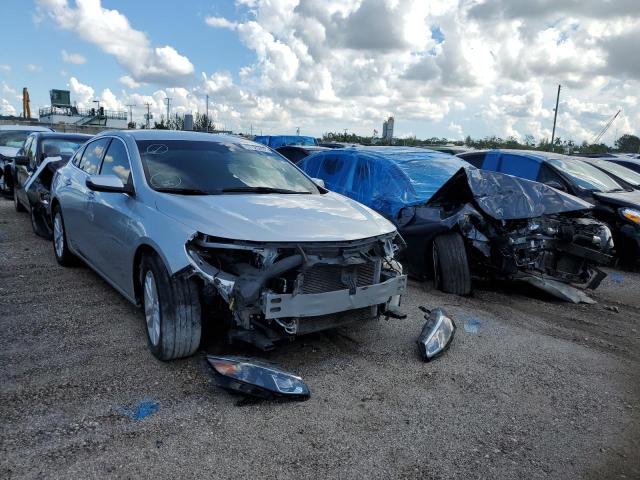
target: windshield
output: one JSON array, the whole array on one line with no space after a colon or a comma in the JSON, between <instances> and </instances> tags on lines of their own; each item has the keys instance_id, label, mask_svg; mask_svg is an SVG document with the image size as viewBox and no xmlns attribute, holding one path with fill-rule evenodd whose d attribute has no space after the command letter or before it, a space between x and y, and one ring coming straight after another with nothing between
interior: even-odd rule
<instances>
[{"instance_id":1,"label":"windshield","mask_svg":"<svg viewBox=\"0 0 640 480\"><path fill-rule=\"evenodd\" d=\"M178 140L149 140L137 142L147 181L153 189L164 192L192 194L253 193L294 193L315 194L319 193L314 183L304 175L286 159L264 146L251 143Z\"/></svg>"},{"instance_id":2,"label":"windshield","mask_svg":"<svg viewBox=\"0 0 640 480\"><path fill-rule=\"evenodd\" d=\"M27 137L31 132L24 130L19 131L0 131L0 146L4 147L21 148L23 144Z\"/></svg>"},{"instance_id":3,"label":"windshield","mask_svg":"<svg viewBox=\"0 0 640 480\"><path fill-rule=\"evenodd\" d=\"M594 160L590 163L592 163L603 170L612 174L618 177L624 181L634 186L640 186L640 174L630 169L616 163L607 161L599 160Z\"/></svg>"},{"instance_id":4,"label":"windshield","mask_svg":"<svg viewBox=\"0 0 640 480\"><path fill-rule=\"evenodd\" d=\"M624 190L617 182L608 175L597 168L581 160L563 160L556 158L552 158L547 161L566 174L580 187L586 190L593 191L604 192L619 191Z\"/></svg>"},{"instance_id":5,"label":"windshield","mask_svg":"<svg viewBox=\"0 0 640 480\"><path fill-rule=\"evenodd\" d=\"M47 138L42 141L42 146L43 158L60 156L65 157L69 157L88 139L80 139L76 140L72 139L61 139Z\"/></svg>"}]
</instances>

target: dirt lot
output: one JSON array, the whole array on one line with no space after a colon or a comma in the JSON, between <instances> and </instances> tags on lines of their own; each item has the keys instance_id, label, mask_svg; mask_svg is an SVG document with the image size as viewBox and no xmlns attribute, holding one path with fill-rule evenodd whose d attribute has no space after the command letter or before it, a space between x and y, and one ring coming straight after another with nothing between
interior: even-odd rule
<instances>
[{"instance_id":1,"label":"dirt lot","mask_svg":"<svg viewBox=\"0 0 640 480\"><path fill-rule=\"evenodd\" d=\"M557 302L528 289L502 285L478 285L473 299L437 293L427 284L412 283L402 308L410 315L404 320L381 320L330 333L314 335L284 346L266 357L303 376L312 390L312 398L304 403L244 402L212 385L201 355L167 364L154 360L147 348L141 313L86 267L64 269L56 264L50 243L33 235L27 215L15 213L11 202L0 199L0 478L93 478L98 477L221 478L640 478L640 275L614 272L596 293L597 305L578 306ZM419 360L414 342L423 324L418 305L446 307L459 328L452 347L443 357L427 365ZM140 420L130 418L125 410L143 400L156 402L160 410ZM214 342L208 350L225 351Z\"/></svg>"}]
</instances>

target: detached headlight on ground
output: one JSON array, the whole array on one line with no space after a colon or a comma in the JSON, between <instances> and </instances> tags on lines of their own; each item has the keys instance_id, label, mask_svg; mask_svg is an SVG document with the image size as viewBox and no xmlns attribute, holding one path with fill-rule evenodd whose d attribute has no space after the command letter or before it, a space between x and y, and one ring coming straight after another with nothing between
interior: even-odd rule
<instances>
[{"instance_id":1,"label":"detached headlight on ground","mask_svg":"<svg viewBox=\"0 0 640 480\"><path fill-rule=\"evenodd\" d=\"M423 309L428 314L424 316L427 320L423 328L417 343L421 353L423 360L428 361L442 354L449 346L454 336L456 327L452 319L451 320L442 309L438 308L431 311Z\"/></svg>"},{"instance_id":2,"label":"detached headlight on ground","mask_svg":"<svg viewBox=\"0 0 640 480\"><path fill-rule=\"evenodd\" d=\"M634 223L639 224L640 224L640 211L636 209L630 208L622 208L618 211L624 218Z\"/></svg>"},{"instance_id":3,"label":"detached headlight on ground","mask_svg":"<svg viewBox=\"0 0 640 480\"><path fill-rule=\"evenodd\" d=\"M300 377L279 369L275 366L242 357L230 356L219 356L207 355L207 361L213 370L215 383L222 388L262 398L290 398L304 401L310 397L310 390Z\"/></svg>"}]
</instances>

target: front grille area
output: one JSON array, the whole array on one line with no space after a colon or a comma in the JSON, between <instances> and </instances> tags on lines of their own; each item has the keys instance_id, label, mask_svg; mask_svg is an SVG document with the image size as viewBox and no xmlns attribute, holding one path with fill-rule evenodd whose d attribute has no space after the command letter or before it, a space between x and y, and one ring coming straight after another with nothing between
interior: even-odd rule
<instances>
[{"instance_id":1,"label":"front grille area","mask_svg":"<svg viewBox=\"0 0 640 480\"><path fill-rule=\"evenodd\" d=\"M380 261L372 261L363 264L346 267L341 265L319 264L312 267L303 272L303 276L301 293L306 294L324 293L349 288L349 284L345 283L344 278L351 272L355 273L357 287L368 286L379 282L380 276Z\"/></svg>"},{"instance_id":2,"label":"front grille area","mask_svg":"<svg viewBox=\"0 0 640 480\"><path fill-rule=\"evenodd\" d=\"M325 315L313 317L300 318L298 327L297 334L301 335L340 327L349 323L374 319L377 315L377 306L372 306Z\"/></svg>"}]
</instances>

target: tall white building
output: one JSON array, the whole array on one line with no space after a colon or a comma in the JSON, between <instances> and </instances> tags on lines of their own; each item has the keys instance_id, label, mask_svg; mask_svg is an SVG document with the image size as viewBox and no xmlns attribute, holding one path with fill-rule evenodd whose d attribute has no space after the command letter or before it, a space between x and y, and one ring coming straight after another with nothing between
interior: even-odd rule
<instances>
[{"instance_id":1,"label":"tall white building","mask_svg":"<svg viewBox=\"0 0 640 480\"><path fill-rule=\"evenodd\" d=\"M382 137L383 139L389 141L390 143L393 139L394 121L394 117L390 116L387 120L383 122Z\"/></svg>"}]
</instances>

